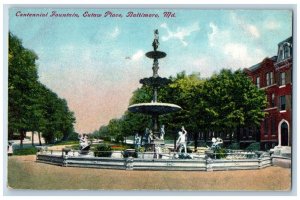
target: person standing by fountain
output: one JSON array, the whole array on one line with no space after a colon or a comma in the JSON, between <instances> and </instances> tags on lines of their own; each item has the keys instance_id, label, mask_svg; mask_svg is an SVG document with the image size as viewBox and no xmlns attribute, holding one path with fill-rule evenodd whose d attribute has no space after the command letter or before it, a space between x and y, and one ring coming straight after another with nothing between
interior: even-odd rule
<instances>
[{"instance_id":1,"label":"person standing by fountain","mask_svg":"<svg viewBox=\"0 0 300 200\"><path fill-rule=\"evenodd\" d=\"M160 135L160 139L163 140L164 140L165 130L164 125L161 126Z\"/></svg>"},{"instance_id":2,"label":"person standing by fountain","mask_svg":"<svg viewBox=\"0 0 300 200\"><path fill-rule=\"evenodd\" d=\"M187 154L187 150L186 139L187 132L184 128L184 126L182 126L181 131L178 132L179 136L179 137L176 142L176 149L179 148L178 154L179 152L180 154L183 148L186 155Z\"/></svg>"},{"instance_id":3,"label":"person standing by fountain","mask_svg":"<svg viewBox=\"0 0 300 200\"><path fill-rule=\"evenodd\" d=\"M152 130L149 130L148 137L148 144L151 144L151 141L153 141L153 134Z\"/></svg>"},{"instance_id":4,"label":"person standing by fountain","mask_svg":"<svg viewBox=\"0 0 300 200\"><path fill-rule=\"evenodd\" d=\"M134 143L136 148L139 148L141 144L141 138L138 133L135 134Z\"/></svg>"}]
</instances>

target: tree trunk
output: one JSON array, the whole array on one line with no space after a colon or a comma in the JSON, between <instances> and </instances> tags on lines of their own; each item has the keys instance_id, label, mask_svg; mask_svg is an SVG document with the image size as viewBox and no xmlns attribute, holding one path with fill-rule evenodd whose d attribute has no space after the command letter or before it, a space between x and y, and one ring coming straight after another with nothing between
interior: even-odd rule
<instances>
[{"instance_id":1,"label":"tree trunk","mask_svg":"<svg viewBox=\"0 0 300 200\"><path fill-rule=\"evenodd\" d=\"M25 131L20 131L20 147L22 150L23 146L24 132Z\"/></svg>"},{"instance_id":2,"label":"tree trunk","mask_svg":"<svg viewBox=\"0 0 300 200\"><path fill-rule=\"evenodd\" d=\"M34 146L34 131L32 131L32 146Z\"/></svg>"},{"instance_id":3,"label":"tree trunk","mask_svg":"<svg viewBox=\"0 0 300 200\"><path fill-rule=\"evenodd\" d=\"M238 143L240 142L241 138L241 133L240 128L239 126L236 130L236 139Z\"/></svg>"},{"instance_id":4,"label":"tree trunk","mask_svg":"<svg viewBox=\"0 0 300 200\"><path fill-rule=\"evenodd\" d=\"M38 133L39 145L41 146L42 145L41 140L41 136L39 131Z\"/></svg>"},{"instance_id":5,"label":"tree trunk","mask_svg":"<svg viewBox=\"0 0 300 200\"><path fill-rule=\"evenodd\" d=\"M14 132L13 131L9 129L8 134L8 138L9 140L13 140L14 138L13 139Z\"/></svg>"},{"instance_id":6,"label":"tree trunk","mask_svg":"<svg viewBox=\"0 0 300 200\"><path fill-rule=\"evenodd\" d=\"M194 151L196 152L197 151L198 143L198 139L199 133L196 132L194 135Z\"/></svg>"}]
</instances>

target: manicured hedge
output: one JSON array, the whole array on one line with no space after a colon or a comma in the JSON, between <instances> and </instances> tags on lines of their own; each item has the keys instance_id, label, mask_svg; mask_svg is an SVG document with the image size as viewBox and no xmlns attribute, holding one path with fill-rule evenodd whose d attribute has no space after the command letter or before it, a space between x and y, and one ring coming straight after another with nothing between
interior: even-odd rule
<instances>
[{"instance_id":1,"label":"manicured hedge","mask_svg":"<svg viewBox=\"0 0 300 200\"><path fill-rule=\"evenodd\" d=\"M100 144L96 146L95 147L95 151L94 153L95 157L110 157L112 153L112 150L111 146L110 146L106 144Z\"/></svg>"},{"instance_id":2,"label":"manicured hedge","mask_svg":"<svg viewBox=\"0 0 300 200\"><path fill-rule=\"evenodd\" d=\"M20 149L16 149L13 151L13 155L35 155L37 153L37 149L35 147L31 147L29 148Z\"/></svg>"}]
</instances>

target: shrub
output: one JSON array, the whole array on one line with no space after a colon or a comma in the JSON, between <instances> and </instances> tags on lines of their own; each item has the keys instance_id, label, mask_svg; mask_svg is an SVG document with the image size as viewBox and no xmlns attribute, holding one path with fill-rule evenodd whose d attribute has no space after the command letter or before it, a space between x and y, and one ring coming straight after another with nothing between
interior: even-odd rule
<instances>
[{"instance_id":1,"label":"shrub","mask_svg":"<svg viewBox=\"0 0 300 200\"><path fill-rule=\"evenodd\" d=\"M216 154L216 158L218 159L222 159L226 157L226 150L223 148L218 148L218 150L217 148L215 152Z\"/></svg>"},{"instance_id":2,"label":"shrub","mask_svg":"<svg viewBox=\"0 0 300 200\"><path fill-rule=\"evenodd\" d=\"M110 146L106 144L100 144L96 146L95 147L95 151L94 153L95 157L110 157L112 153L112 150Z\"/></svg>"},{"instance_id":3,"label":"shrub","mask_svg":"<svg viewBox=\"0 0 300 200\"><path fill-rule=\"evenodd\" d=\"M78 140L79 134L75 132L71 132L67 137L67 141L77 141L78 143Z\"/></svg>"},{"instance_id":4,"label":"shrub","mask_svg":"<svg viewBox=\"0 0 300 200\"><path fill-rule=\"evenodd\" d=\"M260 149L260 143L258 142L254 142L256 143L251 143L246 149L246 150L251 151L259 151Z\"/></svg>"},{"instance_id":5,"label":"shrub","mask_svg":"<svg viewBox=\"0 0 300 200\"><path fill-rule=\"evenodd\" d=\"M79 144L79 141L77 140L73 140L75 141L61 141L57 142L52 146L61 145L72 145Z\"/></svg>"},{"instance_id":6,"label":"shrub","mask_svg":"<svg viewBox=\"0 0 300 200\"><path fill-rule=\"evenodd\" d=\"M103 141L110 142L111 142L111 137L109 136L104 136L99 139L102 139Z\"/></svg>"},{"instance_id":7,"label":"shrub","mask_svg":"<svg viewBox=\"0 0 300 200\"><path fill-rule=\"evenodd\" d=\"M133 151L135 152L125 150L124 152L123 150L123 157L126 158L130 157L137 158L138 156L138 155L137 151Z\"/></svg>"},{"instance_id":8,"label":"shrub","mask_svg":"<svg viewBox=\"0 0 300 200\"><path fill-rule=\"evenodd\" d=\"M145 147L140 147L136 148L137 153L138 152L142 152L141 153L145 152Z\"/></svg>"},{"instance_id":9,"label":"shrub","mask_svg":"<svg viewBox=\"0 0 300 200\"><path fill-rule=\"evenodd\" d=\"M178 158L181 159L192 159L192 157L188 154L180 153L182 154L179 154Z\"/></svg>"},{"instance_id":10,"label":"shrub","mask_svg":"<svg viewBox=\"0 0 300 200\"><path fill-rule=\"evenodd\" d=\"M79 146L81 145L78 144L74 144L76 145L71 145L71 147L70 148L74 150L79 150L80 149Z\"/></svg>"},{"instance_id":11,"label":"shrub","mask_svg":"<svg viewBox=\"0 0 300 200\"><path fill-rule=\"evenodd\" d=\"M209 145L207 143L203 141L199 141L197 146L200 147L207 147Z\"/></svg>"},{"instance_id":12,"label":"shrub","mask_svg":"<svg viewBox=\"0 0 300 200\"><path fill-rule=\"evenodd\" d=\"M31 148L17 149L16 148L13 152L13 155L34 155L36 154L38 150L34 147L29 147Z\"/></svg>"},{"instance_id":13,"label":"shrub","mask_svg":"<svg viewBox=\"0 0 300 200\"><path fill-rule=\"evenodd\" d=\"M227 147L229 149L236 150L240 149L240 144L236 142L231 144Z\"/></svg>"}]
</instances>

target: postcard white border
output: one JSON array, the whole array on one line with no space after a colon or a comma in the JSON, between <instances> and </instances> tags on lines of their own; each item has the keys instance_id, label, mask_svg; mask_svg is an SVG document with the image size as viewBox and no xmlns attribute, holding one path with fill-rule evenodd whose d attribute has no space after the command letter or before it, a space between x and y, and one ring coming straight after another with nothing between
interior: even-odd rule
<instances>
[{"instance_id":1,"label":"postcard white border","mask_svg":"<svg viewBox=\"0 0 300 200\"><path fill-rule=\"evenodd\" d=\"M8 29L8 7L30 7L79 8L83 7L88 8L172 8L178 8L209 9L289 9L293 10L293 34L294 44L293 67L293 81L293 102L297 102L298 93L297 80L298 75L297 64L297 40L298 36L297 29L297 25L299 22L297 14L297 4L289 5L286 3L295 3L296 1L287 0L279 5L261 4L261 1L247 1L242 4L221 4L225 1L215 1L217 0L208 1L209 4L187 5L192 2L192 0L180 1L188 4L180 5L163 4L160 2L156 1L156 4L146 5L137 0L127 1L128 4L121 4L125 1L120 0L114 1L109 4L90 4L92 3L103 3L103 0L93 1L89 1L89 4L79 4L83 2L76 0L71 3L75 4L56 4L59 3L69 3L69 1L52 1L53 4L16 4L19 3L24 3L24 1L12 1L5 0L4 3L11 3L3 6L3 21L3 36L1 39L1 44L3 44L3 64L4 68L0 69L2 73L1 82L4 85L1 88L1 98L2 104L0 121L4 123L1 126L3 133L7 133L7 118L5 114L7 113L7 67ZM46 196L55 196L59 195L64 196L82 195L91 196L104 196L108 195L125 196L141 196L145 195L160 196L170 196L174 195L179 196L205 196L209 195L220 196L235 196L239 195L248 196L254 196L259 195L264 196L275 195L277 196L296 195L297 185L297 143L298 139L297 134L297 118L298 108L296 103L294 103L293 114L293 153L292 157L293 163L292 168L293 172L292 179L292 191L290 192L240 192L227 192L205 191L130 191L112 191L114 192L103 190L95 191L91 190L85 191L71 190L65 191L61 190L57 191L53 190L49 191L35 190L17 190L11 191L6 188L7 174L7 168L6 170L7 162L6 148L7 142L7 134L3 134L3 140L1 140L1 146L3 150L3 157L1 158L3 170L3 179L2 186L5 195ZM37 1L25 1L27 3L41 3ZM226 1L226 3L237 3L233 1ZM167 0L166 3L174 3L174 2ZM246 4L250 2L257 4Z\"/></svg>"}]
</instances>

